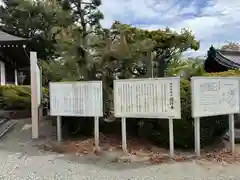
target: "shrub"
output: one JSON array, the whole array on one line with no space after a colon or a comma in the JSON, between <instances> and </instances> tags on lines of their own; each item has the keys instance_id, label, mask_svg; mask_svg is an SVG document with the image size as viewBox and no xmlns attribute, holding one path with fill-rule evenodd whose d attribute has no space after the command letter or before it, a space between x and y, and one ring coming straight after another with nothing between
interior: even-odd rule
<instances>
[{"instance_id":1,"label":"shrub","mask_svg":"<svg viewBox=\"0 0 240 180\"><path fill-rule=\"evenodd\" d=\"M240 70L229 70L229 71L214 73L205 73L204 76L221 76L225 77L230 76L240 76Z\"/></svg>"},{"instance_id":2,"label":"shrub","mask_svg":"<svg viewBox=\"0 0 240 180\"><path fill-rule=\"evenodd\" d=\"M30 86L20 86L12 85L9 85L5 86L0 86L0 93L1 105L1 109L10 110L26 110L31 109L31 90ZM48 90L44 88L43 91L43 100L45 100L47 98L48 94Z\"/></svg>"}]
</instances>

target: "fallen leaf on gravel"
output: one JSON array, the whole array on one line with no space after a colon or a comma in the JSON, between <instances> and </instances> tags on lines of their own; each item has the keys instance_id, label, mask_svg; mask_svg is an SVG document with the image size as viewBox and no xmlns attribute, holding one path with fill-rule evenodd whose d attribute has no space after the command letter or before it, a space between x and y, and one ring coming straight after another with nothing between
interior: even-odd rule
<instances>
[{"instance_id":1,"label":"fallen leaf on gravel","mask_svg":"<svg viewBox=\"0 0 240 180\"><path fill-rule=\"evenodd\" d=\"M41 146L44 150L57 152L62 153L74 153L79 155L83 155L93 153L98 156L101 156L103 151L107 151L111 152L118 151L122 151L121 142L121 136L113 135L106 135L100 134L100 143L101 151L96 151L94 144L94 138L89 138L81 139L76 141L76 140L71 141L71 140L58 144L48 144ZM169 161L171 159L168 155L168 150L153 145L149 142L141 139L140 138L128 137L128 142L127 146L130 154L139 157L149 157L150 164L156 164ZM216 149L211 148L208 152L204 151L201 154L200 160L215 161L215 162L228 163L240 162L240 153L236 151L235 158L234 158L229 150L225 148L221 147ZM189 160L196 159L195 154L196 153L176 151L176 155L173 159L177 162L180 162Z\"/></svg>"}]
</instances>

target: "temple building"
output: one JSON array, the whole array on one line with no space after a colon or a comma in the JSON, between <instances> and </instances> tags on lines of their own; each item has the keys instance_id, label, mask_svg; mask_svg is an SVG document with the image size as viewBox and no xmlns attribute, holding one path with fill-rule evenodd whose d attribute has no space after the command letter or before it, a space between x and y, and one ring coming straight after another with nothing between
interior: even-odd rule
<instances>
[{"instance_id":1,"label":"temple building","mask_svg":"<svg viewBox=\"0 0 240 180\"><path fill-rule=\"evenodd\" d=\"M205 60L204 67L205 71L210 73L215 72L221 72L231 70L240 70L240 51L234 50L223 50L215 49L212 45L209 50L207 55L207 59Z\"/></svg>"},{"instance_id":2,"label":"temple building","mask_svg":"<svg viewBox=\"0 0 240 180\"><path fill-rule=\"evenodd\" d=\"M6 33L2 31L0 31L0 85L15 84L15 85L22 84L30 84L30 68L29 51L27 47L29 40L11 35Z\"/></svg>"}]
</instances>

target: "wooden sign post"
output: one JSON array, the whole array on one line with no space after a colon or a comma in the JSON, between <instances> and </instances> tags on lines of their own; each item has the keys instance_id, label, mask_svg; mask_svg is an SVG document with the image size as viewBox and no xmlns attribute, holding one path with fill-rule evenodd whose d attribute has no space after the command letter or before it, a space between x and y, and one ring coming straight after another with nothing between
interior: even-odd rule
<instances>
[{"instance_id":1,"label":"wooden sign post","mask_svg":"<svg viewBox=\"0 0 240 180\"><path fill-rule=\"evenodd\" d=\"M50 82L50 116L57 116L58 141L62 141L61 128L61 116L89 117L94 117L94 127L95 145L96 149L99 149L99 117L103 117L103 108L102 81L80 81L76 82Z\"/></svg>"},{"instance_id":2,"label":"wooden sign post","mask_svg":"<svg viewBox=\"0 0 240 180\"><path fill-rule=\"evenodd\" d=\"M200 157L200 118L203 117L223 115L229 115L229 123L230 139L232 154L234 155L235 142L234 141L235 137L234 136L234 114L240 113L240 103L239 99L240 95L239 91L240 89L239 78L235 77L192 77L191 80L192 102L192 117L194 118L195 134L195 151L197 156Z\"/></svg>"},{"instance_id":3,"label":"wooden sign post","mask_svg":"<svg viewBox=\"0 0 240 180\"><path fill-rule=\"evenodd\" d=\"M114 111L116 117L121 117L122 121L122 148L124 152L127 152L127 147L126 118L158 118L169 119L169 140L170 156L173 157L174 155L174 147L173 124L173 119L181 119L180 96L180 78L176 77L171 78L162 78L140 79L136 79L114 80Z\"/></svg>"}]
</instances>

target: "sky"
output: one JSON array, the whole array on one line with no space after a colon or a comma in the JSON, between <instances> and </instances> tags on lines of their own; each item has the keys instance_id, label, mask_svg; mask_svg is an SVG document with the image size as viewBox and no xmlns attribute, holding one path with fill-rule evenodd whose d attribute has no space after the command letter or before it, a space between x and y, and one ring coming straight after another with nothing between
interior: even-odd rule
<instances>
[{"instance_id":1,"label":"sky","mask_svg":"<svg viewBox=\"0 0 240 180\"><path fill-rule=\"evenodd\" d=\"M220 47L225 43L230 42L240 42L240 17L240 0L102 0L102 4L99 9L103 12L105 18L101 23L103 27L110 27L114 20L118 20L122 23L130 24L134 26L150 30L168 27L178 31L182 28L188 28L195 34L196 39L200 41L200 49L197 51L189 51L184 54L188 56L205 56L210 46Z\"/></svg>"},{"instance_id":2,"label":"sky","mask_svg":"<svg viewBox=\"0 0 240 180\"><path fill-rule=\"evenodd\" d=\"M104 13L105 19L101 22L104 27L109 27L112 23L115 20L138 27L151 30L168 27L178 31L182 28L188 28L195 34L196 39L200 41L200 49L197 51L189 51L185 54L188 56L205 56L210 46L220 47L225 43L230 42L239 42L240 40L240 15L240 0L102 0L102 4L100 10Z\"/></svg>"}]
</instances>

